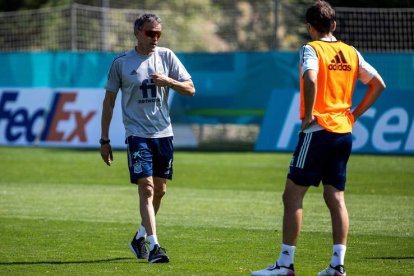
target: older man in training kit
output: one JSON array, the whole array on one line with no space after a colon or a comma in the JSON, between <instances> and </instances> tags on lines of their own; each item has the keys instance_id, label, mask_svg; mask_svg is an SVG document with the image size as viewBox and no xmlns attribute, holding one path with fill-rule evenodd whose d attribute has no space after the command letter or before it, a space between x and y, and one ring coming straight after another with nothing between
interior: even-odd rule
<instances>
[{"instance_id":1,"label":"older man in training kit","mask_svg":"<svg viewBox=\"0 0 414 276\"><path fill-rule=\"evenodd\" d=\"M161 36L162 27L160 18L154 14L143 14L134 22L134 33L138 45L114 59L109 70L101 121L101 128L100 151L103 160L109 167L113 161L113 157L110 142L109 129L116 98L120 89L122 96L121 102L130 176L130 182L138 185L140 220L140 225L129 246L135 256L139 259L148 259L148 263L161 263L170 262L165 250L160 247L157 236L155 216L159 210L163 196L166 192L167 179L172 179L173 171L173 133L169 113L168 98L170 89L174 89L178 93L185 96L191 96L195 95L195 89L190 75L175 54L169 49L157 46ZM146 240L149 244L149 254L146 245Z\"/></svg>"}]
</instances>

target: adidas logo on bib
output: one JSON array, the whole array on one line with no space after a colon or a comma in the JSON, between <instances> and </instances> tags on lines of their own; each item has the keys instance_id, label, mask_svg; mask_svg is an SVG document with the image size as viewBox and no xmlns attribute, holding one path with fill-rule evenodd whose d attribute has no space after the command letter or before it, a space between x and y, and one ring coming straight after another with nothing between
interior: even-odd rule
<instances>
[{"instance_id":1,"label":"adidas logo on bib","mask_svg":"<svg viewBox=\"0 0 414 276\"><path fill-rule=\"evenodd\" d=\"M339 51L337 55L336 54L332 60L331 59L331 64L328 65L328 69L331 70L347 71L351 71L351 66L347 64L347 61L345 57L342 52L343 51Z\"/></svg>"}]
</instances>

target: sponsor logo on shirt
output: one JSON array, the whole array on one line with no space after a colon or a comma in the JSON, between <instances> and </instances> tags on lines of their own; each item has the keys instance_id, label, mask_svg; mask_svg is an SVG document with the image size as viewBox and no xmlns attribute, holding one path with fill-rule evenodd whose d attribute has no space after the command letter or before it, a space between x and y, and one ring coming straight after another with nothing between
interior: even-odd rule
<instances>
[{"instance_id":1,"label":"sponsor logo on shirt","mask_svg":"<svg viewBox=\"0 0 414 276\"><path fill-rule=\"evenodd\" d=\"M331 64L328 65L328 69L331 70L347 71L351 71L351 65L347 64L347 61L345 57L342 52L343 51L339 51L337 55L336 54L332 60L331 59Z\"/></svg>"},{"instance_id":2,"label":"sponsor logo on shirt","mask_svg":"<svg viewBox=\"0 0 414 276\"><path fill-rule=\"evenodd\" d=\"M161 102L161 99L157 97L157 89L155 84L153 81L153 79L145 79L142 83L140 87L141 93L142 91L142 99L140 99L139 98L138 103L142 104L149 103Z\"/></svg>"}]
</instances>

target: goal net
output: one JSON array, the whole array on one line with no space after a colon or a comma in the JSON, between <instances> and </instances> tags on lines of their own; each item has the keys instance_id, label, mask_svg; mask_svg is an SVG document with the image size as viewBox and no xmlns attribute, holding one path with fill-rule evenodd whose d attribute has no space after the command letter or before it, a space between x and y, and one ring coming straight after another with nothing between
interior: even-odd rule
<instances>
[{"instance_id":1,"label":"goal net","mask_svg":"<svg viewBox=\"0 0 414 276\"><path fill-rule=\"evenodd\" d=\"M335 33L338 38L364 52L410 52L414 51L414 9L391 9L355 8L337 8L337 29Z\"/></svg>"}]
</instances>

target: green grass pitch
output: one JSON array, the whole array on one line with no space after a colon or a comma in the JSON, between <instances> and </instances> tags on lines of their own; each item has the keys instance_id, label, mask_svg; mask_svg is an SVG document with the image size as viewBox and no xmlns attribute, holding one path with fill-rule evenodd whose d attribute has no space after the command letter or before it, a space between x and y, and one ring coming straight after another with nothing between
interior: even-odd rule
<instances>
[{"instance_id":1,"label":"green grass pitch","mask_svg":"<svg viewBox=\"0 0 414 276\"><path fill-rule=\"evenodd\" d=\"M127 246L138 226L137 188L129 183L125 151L115 151L113 166L107 167L102 161L98 151L58 149L0 147L0 275L85 275L130 275L249 275L249 271L261 269L275 261L280 250L282 214L283 210L281 196L291 155L276 153L209 153L176 151L174 163L174 180L168 184L168 190L157 218L159 242L166 248L171 260L169 264L151 264L135 259ZM352 155L349 162L346 198L350 217L350 230L346 261L347 275L414 275L414 156L378 156ZM303 227L296 250L295 265L297 275L315 275L329 263L331 250L330 217L322 198L322 188L311 188L305 199Z\"/></svg>"}]
</instances>

